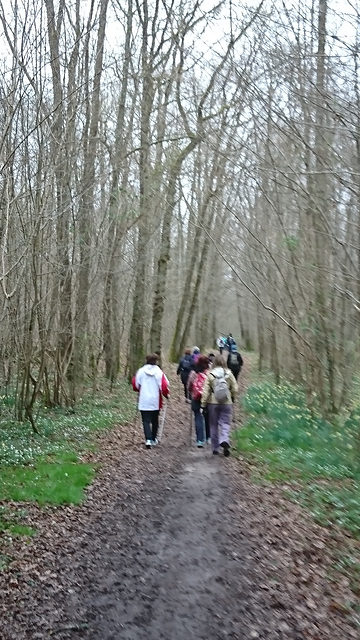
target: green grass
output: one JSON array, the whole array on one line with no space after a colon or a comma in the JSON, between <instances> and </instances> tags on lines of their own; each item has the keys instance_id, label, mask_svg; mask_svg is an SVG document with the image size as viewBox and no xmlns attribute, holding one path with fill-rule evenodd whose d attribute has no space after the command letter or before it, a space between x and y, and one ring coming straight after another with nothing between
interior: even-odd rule
<instances>
[{"instance_id":1,"label":"green grass","mask_svg":"<svg viewBox=\"0 0 360 640\"><path fill-rule=\"evenodd\" d=\"M23 522L27 514L26 510L22 509L17 509L5 507L0 507L0 534L5 534L12 537L17 536L22 536L31 537L36 534L36 530ZM0 556L0 571L2 567L1 553Z\"/></svg>"},{"instance_id":2,"label":"green grass","mask_svg":"<svg viewBox=\"0 0 360 640\"><path fill-rule=\"evenodd\" d=\"M250 386L242 401L246 419L244 426L234 433L234 444L238 451L252 463L253 478L256 483L269 483L281 485L286 496L306 508L316 522L327 528L338 527L347 533L342 545L333 551L334 561L330 578L336 581L340 573L348 578L350 588L356 595L360 595L360 553L359 549L360 531L360 414L359 403L354 393L351 410L338 417L331 423L306 407L306 399L303 389L286 383L277 386L268 378L257 376L256 383ZM358 617L354 603L351 604L354 614Z\"/></svg>"},{"instance_id":3,"label":"green grass","mask_svg":"<svg viewBox=\"0 0 360 640\"><path fill-rule=\"evenodd\" d=\"M79 458L85 451L94 449L94 433L100 430L110 429L116 425L125 423L133 420L136 397L126 381L118 384L113 393L101 393L96 399L90 394L81 401L73 412L66 409L49 410L42 408L36 422L39 433L34 433L28 423L18 424L12 417L14 404L9 397L0 398L0 501L35 502L41 505L48 504L78 504L83 500L85 487L93 480L95 470L93 466L81 463ZM13 522L10 517L4 518L0 509L0 533L5 531L20 535L31 535L30 530L20 522Z\"/></svg>"},{"instance_id":4,"label":"green grass","mask_svg":"<svg viewBox=\"0 0 360 640\"><path fill-rule=\"evenodd\" d=\"M94 476L94 470L91 465L61 462L60 464L55 463L40 462L30 466L8 467L1 471L0 494L0 499L26 502L36 502L41 505L46 504L79 504L83 498L84 489L92 480Z\"/></svg>"},{"instance_id":5,"label":"green grass","mask_svg":"<svg viewBox=\"0 0 360 640\"><path fill-rule=\"evenodd\" d=\"M116 424L122 424L133 419L135 399L135 394L126 382L120 382L111 394L100 394L95 399L91 394L84 398L77 406L74 411L63 409L48 410L42 409L36 421L39 434L34 433L29 423L17 423L12 416L13 404L7 396L0 397L0 469L6 465L29 464L44 456L56 456L65 452L73 452L80 453L91 446L92 434L96 431L110 428Z\"/></svg>"},{"instance_id":6,"label":"green grass","mask_svg":"<svg viewBox=\"0 0 360 640\"><path fill-rule=\"evenodd\" d=\"M245 426L234 433L234 443L239 452L255 463L258 472L265 481L286 484L288 495L308 509L319 524L326 526L336 525L350 532L354 538L360 539L360 412L355 409L350 413L339 418L332 424L322 418L320 414L312 413L306 406L304 391L287 383L277 386L268 381L250 386L242 401L247 418Z\"/></svg>"}]
</instances>

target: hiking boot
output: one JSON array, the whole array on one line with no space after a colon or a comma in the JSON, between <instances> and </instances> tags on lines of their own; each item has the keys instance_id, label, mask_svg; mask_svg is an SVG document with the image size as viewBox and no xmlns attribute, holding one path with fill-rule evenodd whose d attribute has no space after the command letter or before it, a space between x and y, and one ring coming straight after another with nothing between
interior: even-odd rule
<instances>
[{"instance_id":1,"label":"hiking boot","mask_svg":"<svg viewBox=\"0 0 360 640\"><path fill-rule=\"evenodd\" d=\"M215 455L219 455L219 451L217 450L213 450L213 454Z\"/></svg>"},{"instance_id":2,"label":"hiking boot","mask_svg":"<svg viewBox=\"0 0 360 640\"><path fill-rule=\"evenodd\" d=\"M152 441L150 440L146 440L146 441L145 445L147 449L151 449L152 443Z\"/></svg>"},{"instance_id":3,"label":"hiking boot","mask_svg":"<svg viewBox=\"0 0 360 640\"><path fill-rule=\"evenodd\" d=\"M199 448L203 448L204 444L202 441L197 441L197 447Z\"/></svg>"},{"instance_id":4,"label":"hiking boot","mask_svg":"<svg viewBox=\"0 0 360 640\"><path fill-rule=\"evenodd\" d=\"M224 455L225 457L229 457L230 453L230 447L228 443L227 442L223 442L219 445L224 449Z\"/></svg>"}]
</instances>

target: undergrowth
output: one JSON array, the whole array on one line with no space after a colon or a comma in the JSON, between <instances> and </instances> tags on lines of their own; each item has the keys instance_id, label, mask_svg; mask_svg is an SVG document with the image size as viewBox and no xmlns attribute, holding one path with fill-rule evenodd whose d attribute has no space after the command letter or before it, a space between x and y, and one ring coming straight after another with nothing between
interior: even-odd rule
<instances>
[{"instance_id":1,"label":"undergrowth","mask_svg":"<svg viewBox=\"0 0 360 640\"><path fill-rule=\"evenodd\" d=\"M249 387L242 401L245 418L244 426L234 432L234 447L252 463L256 482L268 482L281 485L287 496L306 508L318 524L328 528L336 526L342 529L356 541L360 541L360 409L355 407L351 412L335 418L331 423L323 418L320 414L307 408L304 390L285 382L277 386L267 379ZM355 593L360 593L360 555L345 551L337 563L337 568L350 575L351 587Z\"/></svg>"},{"instance_id":2,"label":"undergrowth","mask_svg":"<svg viewBox=\"0 0 360 640\"><path fill-rule=\"evenodd\" d=\"M9 397L0 398L0 501L29 501L46 504L80 503L83 497L83 490L91 481L94 475L94 470L91 465L83 464L80 459L82 453L94 446L93 432L110 428L117 424L123 424L133 419L134 410L134 395L129 386L124 382L119 384L112 394L101 393L96 397L89 393L72 411L62 408L50 410L43 408L37 418L36 424L39 433L34 433L30 424L13 421L10 413L12 404Z\"/></svg>"},{"instance_id":3,"label":"undergrowth","mask_svg":"<svg viewBox=\"0 0 360 640\"><path fill-rule=\"evenodd\" d=\"M327 526L334 524L346 529L356 538L360 539L360 414L358 410L331 423L322 418L321 415L310 411L306 406L304 390L286 383L277 386L269 382L251 385L243 399L243 405L247 418L243 428L235 432L235 443L238 450L253 460L261 464L263 478L270 481L290 484L289 493L308 508L318 523Z\"/></svg>"}]
</instances>

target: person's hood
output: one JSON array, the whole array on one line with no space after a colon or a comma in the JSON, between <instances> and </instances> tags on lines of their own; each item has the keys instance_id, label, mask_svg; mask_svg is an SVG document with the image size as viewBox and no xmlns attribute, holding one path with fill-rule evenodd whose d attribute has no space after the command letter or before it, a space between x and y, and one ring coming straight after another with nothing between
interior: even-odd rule
<instances>
[{"instance_id":1,"label":"person's hood","mask_svg":"<svg viewBox=\"0 0 360 640\"><path fill-rule=\"evenodd\" d=\"M143 370L146 375L153 376L157 375L159 371L159 369L158 365L146 364L145 366L144 364Z\"/></svg>"},{"instance_id":2,"label":"person's hood","mask_svg":"<svg viewBox=\"0 0 360 640\"><path fill-rule=\"evenodd\" d=\"M215 377L219 377L224 376L224 372L226 376L228 372L228 371L226 367L225 368L218 366L211 370L211 374L215 376Z\"/></svg>"}]
</instances>

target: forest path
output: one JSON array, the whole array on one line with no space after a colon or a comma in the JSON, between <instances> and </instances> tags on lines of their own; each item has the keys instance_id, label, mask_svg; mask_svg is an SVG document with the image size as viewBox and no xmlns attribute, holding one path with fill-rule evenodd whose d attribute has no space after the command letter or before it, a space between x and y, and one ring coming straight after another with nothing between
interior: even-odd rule
<instances>
[{"instance_id":1,"label":"forest path","mask_svg":"<svg viewBox=\"0 0 360 640\"><path fill-rule=\"evenodd\" d=\"M257 486L251 482L244 462L233 457L213 456L208 446L202 450L189 443L190 407L184 402L179 384L173 380L162 444L150 451L144 449L140 421L124 433L119 429L101 436L99 459L102 470L88 492L86 503L82 506L48 510L38 514L39 537L21 551L21 561L9 573L0 611L2 623L0 637L7 640L74 639L103 640L218 640L222 639L345 640L359 636L342 606L346 584L340 589L327 578L330 567L327 545L332 543L331 534L311 523L297 506L287 502L276 489Z\"/></svg>"}]
</instances>

